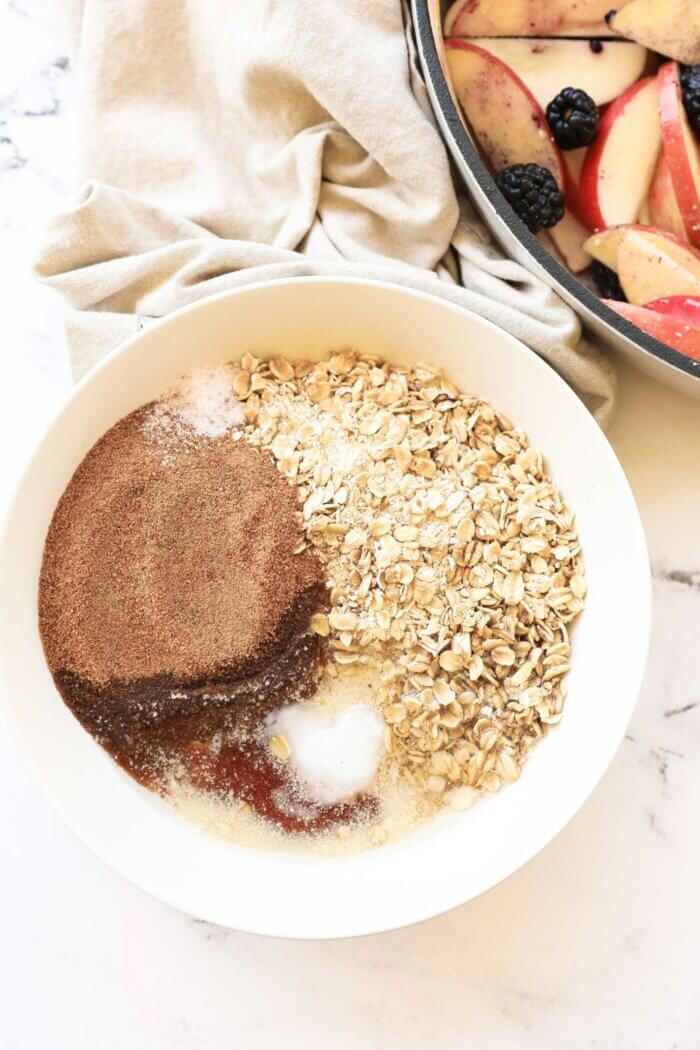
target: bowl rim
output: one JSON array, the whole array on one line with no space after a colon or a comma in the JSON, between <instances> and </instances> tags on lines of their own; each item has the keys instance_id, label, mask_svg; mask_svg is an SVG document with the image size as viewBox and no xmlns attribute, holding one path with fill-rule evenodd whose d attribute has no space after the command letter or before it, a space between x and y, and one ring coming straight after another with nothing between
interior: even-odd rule
<instances>
[{"instance_id":1,"label":"bowl rim","mask_svg":"<svg viewBox=\"0 0 700 1050\"><path fill-rule=\"evenodd\" d=\"M497 188L494 180L467 131L448 84L433 33L439 31L442 36L442 26L435 28L430 13L429 0L411 0L416 34L429 88L429 95L433 95L438 108L437 118L446 124L450 135L486 199L500 218L507 221L510 229L539 266L543 268L557 285L561 285L584 309L632 343L635 348L693 379L700 379L700 360L694 360L664 344L612 310L548 252L522 221Z\"/></svg>"},{"instance_id":2,"label":"bowl rim","mask_svg":"<svg viewBox=\"0 0 700 1050\"><path fill-rule=\"evenodd\" d=\"M611 459L611 465L626 496L638 541L639 602L636 606L638 654L635 671L630 675L625 704L619 713L619 725L590 767L590 773L585 786L579 785L575 800L570 800L563 812L552 812L544 827L539 827L495 878L489 878L465 898L460 891L444 894L433 904L428 895L411 916L349 930L341 916L332 930L305 932L291 923L287 929L272 929L255 922L236 921L235 926L219 919L204 907L187 904L166 890L152 887L131 871L104 845L93 841L64 798L58 798L43 767L15 722L10 687L4 659L0 659L0 721L9 729L45 798L77 838L110 869L140 890L183 913L242 932L288 939L311 940L342 939L388 932L437 917L490 891L530 862L566 828L599 785L617 753L636 704L646 668L650 641L652 604L651 577L645 535L635 498L620 462L601 429L569 385L534 351L492 322L428 292L386 281L350 276L302 276L258 281L200 299L164 316L122 342L85 375L49 419L32 448L0 519L0 555L5 553L15 509L37 459L42 456L56 426L67 412L72 412L80 393L115 361L153 333L177 323L182 316L206 310L213 302L263 293L275 287L302 285L345 285L378 288L409 299L417 298L433 302L441 309L467 316L473 324L493 331L530 358L535 369L546 371L575 411L586 414ZM376 855L363 851L347 860Z\"/></svg>"}]
</instances>

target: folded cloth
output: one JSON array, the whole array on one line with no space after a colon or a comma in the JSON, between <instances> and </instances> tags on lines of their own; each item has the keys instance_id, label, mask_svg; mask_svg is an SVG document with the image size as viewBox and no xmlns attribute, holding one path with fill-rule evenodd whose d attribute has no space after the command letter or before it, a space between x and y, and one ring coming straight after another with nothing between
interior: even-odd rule
<instances>
[{"instance_id":1,"label":"folded cloth","mask_svg":"<svg viewBox=\"0 0 700 1050\"><path fill-rule=\"evenodd\" d=\"M76 201L50 224L35 267L40 277L63 294L68 305L67 334L75 375L82 375L103 355L151 319L216 292L272 278L308 275L356 275L396 282L439 295L498 324L537 351L577 390L603 425L609 417L614 399L614 372L599 351L583 340L576 316L555 293L496 249L467 201L458 202L446 152L432 121L425 89L418 74L407 15L400 0L242 0L234 5L214 0L65 0L73 49L79 63L80 113L79 169L87 182Z\"/></svg>"}]
</instances>

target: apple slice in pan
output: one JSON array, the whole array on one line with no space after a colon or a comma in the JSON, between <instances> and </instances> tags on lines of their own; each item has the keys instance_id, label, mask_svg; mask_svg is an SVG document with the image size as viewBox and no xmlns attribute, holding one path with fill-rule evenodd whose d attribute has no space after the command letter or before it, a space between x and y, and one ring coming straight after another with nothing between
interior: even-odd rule
<instances>
[{"instance_id":1,"label":"apple slice in pan","mask_svg":"<svg viewBox=\"0 0 700 1050\"><path fill-rule=\"evenodd\" d=\"M556 249L556 256L563 260L567 268L574 274L582 273L590 264L592 256L584 249L584 243L590 234L590 230L583 224L580 209L579 185L580 175L587 151L587 147L560 153L564 168L566 211L564 217L556 226L549 229L550 238Z\"/></svg>"},{"instance_id":2,"label":"apple slice in pan","mask_svg":"<svg viewBox=\"0 0 700 1050\"><path fill-rule=\"evenodd\" d=\"M641 329L665 344L695 360L700 360L700 329L687 324L680 323L674 318L644 307L611 300L602 300L614 311Z\"/></svg>"},{"instance_id":3,"label":"apple slice in pan","mask_svg":"<svg viewBox=\"0 0 700 1050\"><path fill-rule=\"evenodd\" d=\"M561 189L565 187L565 174L560 152L552 137L544 111L516 74L505 64L485 50L468 41L448 39L445 43L449 70L454 90L478 145L496 174L509 165L534 163L549 170Z\"/></svg>"},{"instance_id":4,"label":"apple slice in pan","mask_svg":"<svg viewBox=\"0 0 700 1050\"><path fill-rule=\"evenodd\" d=\"M679 247L673 240L632 230L624 237L619 247L617 261L617 271L621 285L629 302L635 305L642 305L663 297L676 296L700 296L700 254L689 247Z\"/></svg>"},{"instance_id":5,"label":"apple slice in pan","mask_svg":"<svg viewBox=\"0 0 700 1050\"><path fill-rule=\"evenodd\" d=\"M591 257L582 247L582 228L573 215L567 212L559 224L555 227L540 231L536 236L540 243L556 261L565 268L576 274L583 272L591 262ZM556 229L556 241L553 235ZM583 238L587 231L583 230Z\"/></svg>"},{"instance_id":6,"label":"apple slice in pan","mask_svg":"<svg viewBox=\"0 0 700 1050\"><path fill-rule=\"evenodd\" d=\"M660 299L646 304L646 309L650 310L671 318L680 323L690 325L700 329L700 298L681 296L673 296Z\"/></svg>"},{"instance_id":7,"label":"apple slice in pan","mask_svg":"<svg viewBox=\"0 0 700 1050\"><path fill-rule=\"evenodd\" d=\"M584 165L586 156L588 151L588 147L583 147L578 149L563 152L562 155L567 171L567 185L573 185L577 195L579 190L582 170Z\"/></svg>"},{"instance_id":8,"label":"apple slice in pan","mask_svg":"<svg viewBox=\"0 0 700 1050\"><path fill-rule=\"evenodd\" d=\"M587 34L597 38L607 32L604 20L610 9L610 0L455 0L445 16L444 29L446 36L478 37L493 36L559 36ZM631 0L617 0L617 6L622 7Z\"/></svg>"},{"instance_id":9,"label":"apple slice in pan","mask_svg":"<svg viewBox=\"0 0 700 1050\"><path fill-rule=\"evenodd\" d=\"M648 77L639 81L624 92L606 111L601 120L598 136L588 150L581 175L579 209L586 225L595 230L636 221L648 193L653 178L662 144L656 78Z\"/></svg>"},{"instance_id":10,"label":"apple slice in pan","mask_svg":"<svg viewBox=\"0 0 700 1050\"><path fill-rule=\"evenodd\" d=\"M672 176L666 156L662 152L650 189L648 201L648 211L649 225L671 233L681 239L688 240L687 234L676 196Z\"/></svg>"},{"instance_id":11,"label":"apple slice in pan","mask_svg":"<svg viewBox=\"0 0 700 1050\"><path fill-rule=\"evenodd\" d=\"M643 204L638 218L640 224L648 227L652 225L651 215L648 198Z\"/></svg>"},{"instance_id":12,"label":"apple slice in pan","mask_svg":"<svg viewBox=\"0 0 700 1050\"><path fill-rule=\"evenodd\" d=\"M550 232L548 229L544 229L535 234L536 238L549 254L552 255L556 262L563 266L567 266L565 260L558 250L550 236Z\"/></svg>"},{"instance_id":13,"label":"apple slice in pan","mask_svg":"<svg viewBox=\"0 0 700 1050\"><path fill-rule=\"evenodd\" d=\"M574 150L560 152L565 172L565 197L567 207L579 221L583 223L583 217L580 205L580 179L588 147L584 147ZM586 228L586 237L590 231Z\"/></svg>"},{"instance_id":14,"label":"apple slice in pan","mask_svg":"<svg viewBox=\"0 0 700 1050\"><path fill-rule=\"evenodd\" d=\"M617 4L617 10L610 11L607 21L610 28L628 39L633 40L652 50L688 65L700 63L700 5L697 0L633 0L625 5Z\"/></svg>"},{"instance_id":15,"label":"apple slice in pan","mask_svg":"<svg viewBox=\"0 0 700 1050\"><path fill-rule=\"evenodd\" d=\"M700 149L688 121L682 98L679 66L674 62L663 65L658 74L659 103L664 149L670 171L676 198L689 240L700 247Z\"/></svg>"},{"instance_id":16,"label":"apple slice in pan","mask_svg":"<svg viewBox=\"0 0 700 1050\"><path fill-rule=\"evenodd\" d=\"M591 45L592 41L582 39L500 38L478 39L478 45L510 67L535 97L543 110L566 86L573 86L586 92L599 107L614 100L641 77L645 69L648 54L645 48L631 42L621 41L598 41L595 50Z\"/></svg>"},{"instance_id":17,"label":"apple slice in pan","mask_svg":"<svg viewBox=\"0 0 700 1050\"><path fill-rule=\"evenodd\" d=\"M584 244L590 232L577 218L573 212L567 209L563 218L559 223L547 231L559 254L564 260L569 270L575 274L581 273L590 265L592 257L585 249Z\"/></svg>"},{"instance_id":18,"label":"apple slice in pan","mask_svg":"<svg viewBox=\"0 0 700 1050\"><path fill-rule=\"evenodd\" d=\"M688 243L661 229L634 224L613 227L594 234L585 242L584 247L593 257L611 269L617 272L618 268L618 255L620 246L623 241L630 233L635 232L642 234L665 248L667 252L678 248L684 252L689 249Z\"/></svg>"},{"instance_id":19,"label":"apple slice in pan","mask_svg":"<svg viewBox=\"0 0 700 1050\"><path fill-rule=\"evenodd\" d=\"M585 250L589 252L593 258L602 263L610 269L617 272L617 264L619 248L627 232L631 229L642 229L647 227L627 225L620 225L596 233L589 237L584 246Z\"/></svg>"}]
</instances>

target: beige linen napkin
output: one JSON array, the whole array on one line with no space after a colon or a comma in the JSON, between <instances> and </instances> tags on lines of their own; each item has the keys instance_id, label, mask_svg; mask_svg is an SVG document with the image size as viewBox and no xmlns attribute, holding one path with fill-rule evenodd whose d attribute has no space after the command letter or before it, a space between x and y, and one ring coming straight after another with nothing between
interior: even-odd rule
<instances>
[{"instance_id":1,"label":"beige linen napkin","mask_svg":"<svg viewBox=\"0 0 700 1050\"><path fill-rule=\"evenodd\" d=\"M581 339L577 317L552 291L494 248L468 203L458 204L445 149L432 122L425 92L417 71L402 0L237 0L65 0L80 83L80 171L87 181L76 202L50 224L36 266L39 276L63 294L68 305L67 336L77 377L147 320L218 291L276 277L322 274L370 276L430 291L495 322L541 353L577 390L603 424L609 416L614 398L614 373L598 351Z\"/></svg>"}]
</instances>

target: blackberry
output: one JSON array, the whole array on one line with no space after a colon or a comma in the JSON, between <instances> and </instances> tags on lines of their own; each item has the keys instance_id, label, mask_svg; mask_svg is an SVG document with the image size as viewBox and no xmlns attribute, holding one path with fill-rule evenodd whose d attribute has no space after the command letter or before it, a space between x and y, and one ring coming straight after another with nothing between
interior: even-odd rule
<instances>
[{"instance_id":1,"label":"blackberry","mask_svg":"<svg viewBox=\"0 0 700 1050\"><path fill-rule=\"evenodd\" d=\"M596 285L602 297L622 302L626 302L627 298L623 290L617 275L613 270L597 260L594 260L591 265L591 274Z\"/></svg>"},{"instance_id":2,"label":"blackberry","mask_svg":"<svg viewBox=\"0 0 700 1050\"><path fill-rule=\"evenodd\" d=\"M696 135L700 136L700 64L691 66L681 66L680 79L684 105L690 123Z\"/></svg>"},{"instance_id":3,"label":"blackberry","mask_svg":"<svg viewBox=\"0 0 700 1050\"><path fill-rule=\"evenodd\" d=\"M517 164L505 168L497 174L495 181L499 189L514 210L531 232L536 233L541 229L555 226L564 216L564 198L552 173L547 169L536 164Z\"/></svg>"},{"instance_id":4,"label":"blackberry","mask_svg":"<svg viewBox=\"0 0 700 1050\"><path fill-rule=\"evenodd\" d=\"M599 111L593 99L583 90L567 87L550 102L547 108L547 120L556 143L562 150L573 150L589 145L597 135L599 124Z\"/></svg>"}]
</instances>

